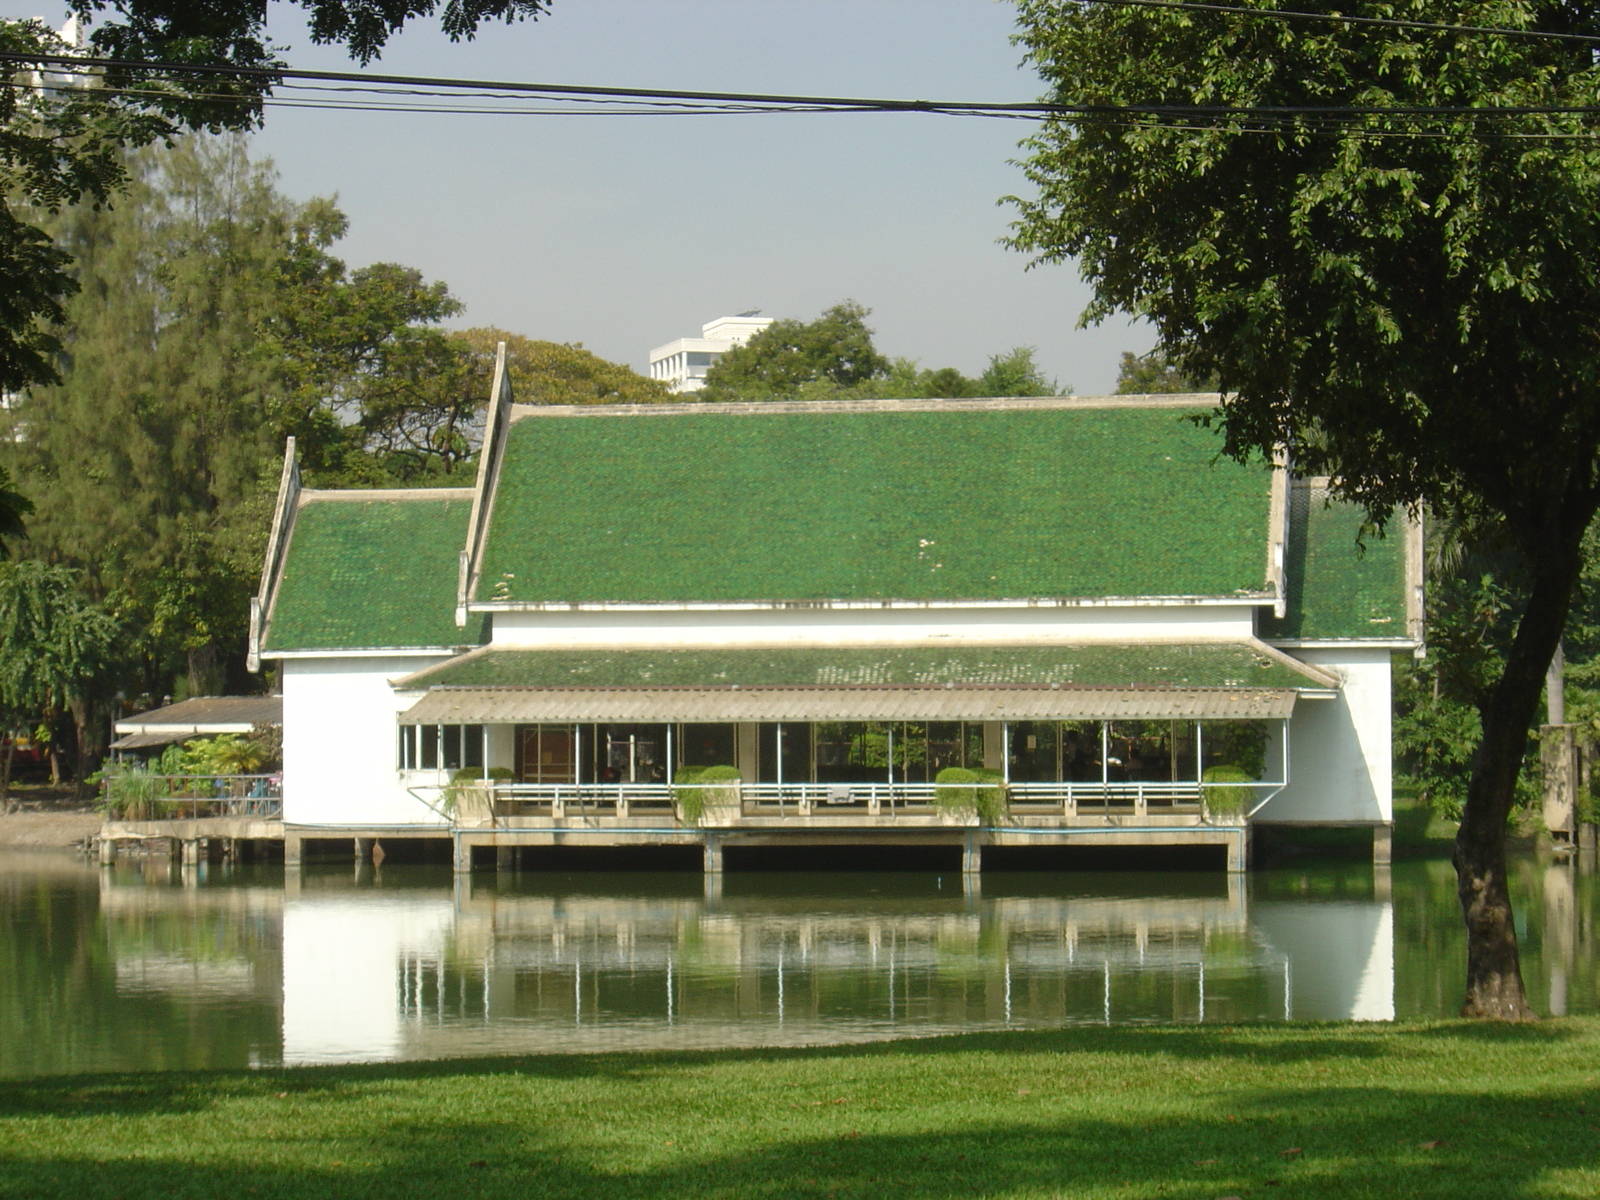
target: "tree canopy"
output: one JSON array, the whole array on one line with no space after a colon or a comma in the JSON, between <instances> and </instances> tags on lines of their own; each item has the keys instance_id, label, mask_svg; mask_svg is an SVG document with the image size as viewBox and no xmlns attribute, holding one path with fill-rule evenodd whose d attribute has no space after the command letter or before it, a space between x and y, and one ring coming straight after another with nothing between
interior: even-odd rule
<instances>
[{"instance_id":1,"label":"tree canopy","mask_svg":"<svg viewBox=\"0 0 1600 1200\"><path fill-rule=\"evenodd\" d=\"M176 674L191 695L221 690L238 651L264 544L285 436L296 435L310 484L395 485L446 478L474 453L488 381L468 386L471 365L461 344L436 323L461 309L446 287L396 263L351 270L328 250L347 222L329 201L292 202L277 191L270 164L251 162L239 137L183 139L171 149L142 151L130 166L131 185L116 209L74 206L49 223L73 255L80 288L64 308L62 382L25 390L3 414L0 463L35 504L24 552L75 569L88 597L107 605L124 621L136 677L124 681L128 693L168 691Z\"/></svg>"},{"instance_id":2,"label":"tree canopy","mask_svg":"<svg viewBox=\"0 0 1600 1200\"><path fill-rule=\"evenodd\" d=\"M560 343L532 338L491 327L459 331L451 335L478 366L475 393L479 406L487 394L497 343L506 342L514 395L519 403L567 405L594 404L647 404L675 399L663 382L642 375L627 366L606 360L585 349L581 343Z\"/></svg>"},{"instance_id":3,"label":"tree canopy","mask_svg":"<svg viewBox=\"0 0 1600 1200\"><path fill-rule=\"evenodd\" d=\"M32 65L61 74L63 67L39 58L76 51L40 21L0 21L0 55L7 56L0 75L0 332L0 391L56 380L54 327L63 318L62 303L75 287L67 253L40 228L33 211L55 212L84 198L105 203L127 181L125 151L170 140L184 131L247 130L258 126L275 80L269 71L287 65L266 38L266 4L203 3L199 0L70 0L69 11L94 23L87 52L119 62L73 76L69 86L40 87ZM441 12L438 0L289 0L307 13L313 42L346 46L355 60L367 64L411 20L440 12L440 27L452 40L471 39L485 21L535 19L549 9L550 0L447 0Z\"/></svg>"},{"instance_id":4,"label":"tree canopy","mask_svg":"<svg viewBox=\"0 0 1600 1200\"><path fill-rule=\"evenodd\" d=\"M892 363L875 348L866 319L871 311L850 299L829 308L815 320L780 319L753 335L746 344L726 352L709 368L700 398L710 401L792 395L809 383L845 390L888 375Z\"/></svg>"},{"instance_id":5,"label":"tree canopy","mask_svg":"<svg viewBox=\"0 0 1600 1200\"><path fill-rule=\"evenodd\" d=\"M1121 356L1116 389L1116 394L1172 394L1215 390L1215 380L1201 381L1214 386L1201 386L1186 373L1160 346L1142 355L1124 351Z\"/></svg>"},{"instance_id":6,"label":"tree canopy","mask_svg":"<svg viewBox=\"0 0 1600 1200\"><path fill-rule=\"evenodd\" d=\"M781 399L819 400L861 398L943 398L1056 395L1062 390L1037 364L1035 347L1019 346L991 357L985 372L973 379L954 367L924 368L909 358L888 359L877 350L865 321L871 310L847 299L809 323L793 319L777 321L752 337L746 345L728 351L708 369L705 386L695 398L712 402Z\"/></svg>"},{"instance_id":7,"label":"tree canopy","mask_svg":"<svg viewBox=\"0 0 1600 1200\"><path fill-rule=\"evenodd\" d=\"M1037 192L1020 200L1011 244L1042 262L1076 259L1095 290L1087 320L1121 311L1147 318L1189 371L1216 375L1227 393L1217 414L1229 450L1243 457L1286 449L1303 471L1330 475L1336 493L1366 505L1377 528L1400 506L1425 506L1444 516L1481 507L1501 520L1530 582L1502 668L1481 704L1482 730L1455 855L1469 938L1466 1013L1527 1017L1505 876L1504 836L1529 727L1583 561L1583 537L1600 502L1600 205L1600 148L1588 125L1600 72L1587 44L1515 36L1502 30L1589 30L1596 16L1588 4L1502 2L1465 12L1420 0L1373 9L1374 16L1487 24L1502 31L1382 28L1215 12L1022 0L1020 40L1057 101L1089 116L1052 116L1026 144L1025 171Z\"/></svg>"}]
</instances>

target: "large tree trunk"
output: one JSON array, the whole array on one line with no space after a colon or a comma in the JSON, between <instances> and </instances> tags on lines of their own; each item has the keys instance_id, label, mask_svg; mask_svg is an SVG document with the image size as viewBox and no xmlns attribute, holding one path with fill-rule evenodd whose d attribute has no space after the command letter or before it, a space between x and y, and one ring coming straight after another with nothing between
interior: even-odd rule
<instances>
[{"instance_id":1,"label":"large tree trunk","mask_svg":"<svg viewBox=\"0 0 1600 1200\"><path fill-rule=\"evenodd\" d=\"M98 706L87 700L74 698L69 705L74 723L76 758L73 781L74 791L79 799L86 798L86 780L90 772L97 767L104 755L106 739L101 736L103 724L99 719Z\"/></svg>"},{"instance_id":2,"label":"large tree trunk","mask_svg":"<svg viewBox=\"0 0 1600 1200\"><path fill-rule=\"evenodd\" d=\"M16 730L11 730L7 735L4 755L0 760L0 811L9 813L16 810L10 792L16 744Z\"/></svg>"},{"instance_id":3,"label":"large tree trunk","mask_svg":"<svg viewBox=\"0 0 1600 1200\"><path fill-rule=\"evenodd\" d=\"M208 643L202 646L190 648L187 652L188 671L187 676L188 693L189 697L219 695L225 690L225 668L220 661L216 643Z\"/></svg>"},{"instance_id":4,"label":"large tree trunk","mask_svg":"<svg viewBox=\"0 0 1600 1200\"><path fill-rule=\"evenodd\" d=\"M1505 849L1508 821L1531 726L1542 695L1547 669L1562 635L1571 599L1582 565L1579 543L1593 506L1571 534L1572 521L1564 521L1559 547L1546 544L1536 563L1534 584L1502 673L1481 712L1482 733L1453 854L1460 900L1468 935L1468 964L1463 1016L1517 1021L1536 1019L1524 991L1507 877Z\"/></svg>"}]
</instances>

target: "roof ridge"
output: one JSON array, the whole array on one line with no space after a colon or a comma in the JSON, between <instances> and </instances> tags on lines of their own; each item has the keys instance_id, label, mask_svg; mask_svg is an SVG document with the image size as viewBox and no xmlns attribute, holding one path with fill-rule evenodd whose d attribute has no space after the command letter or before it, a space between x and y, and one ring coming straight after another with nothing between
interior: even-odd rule
<instances>
[{"instance_id":1,"label":"roof ridge","mask_svg":"<svg viewBox=\"0 0 1600 1200\"><path fill-rule=\"evenodd\" d=\"M614 405L544 405L517 403L512 406L512 421L530 417L613 417L636 416L728 416L769 414L918 412L1199 408L1211 406L1220 400L1220 393L1163 393L1096 396L865 399L743 401L722 403L702 402Z\"/></svg>"}]
</instances>

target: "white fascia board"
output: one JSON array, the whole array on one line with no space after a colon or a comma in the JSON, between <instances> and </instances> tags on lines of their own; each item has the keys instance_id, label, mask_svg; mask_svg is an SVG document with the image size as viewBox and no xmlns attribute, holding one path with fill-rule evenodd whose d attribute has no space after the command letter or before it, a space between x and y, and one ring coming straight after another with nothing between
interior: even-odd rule
<instances>
[{"instance_id":1,"label":"white fascia board","mask_svg":"<svg viewBox=\"0 0 1600 1200\"><path fill-rule=\"evenodd\" d=\"M117 722L114 726L115 732L122 735L152 733L150 734L186 733L192 735L237 734L249 734L254 727L250 724L213 722L197 724L190 723L176 724L146 723L134 722Z\"/></svg>"},{"instance_id":2,"label":"white fascia board","mask_svg":"<svg viewBox=\"0 0 1600 1200\"><path fill-rule=\"evenodd\" d=\"M1368 649L1413 650L1420 644L1408 639L1312 639L1306 640L1264 639L1268 645L1287 650L1318 649Z\"/></svg>"},{"instance_id":3,"label":"white fascia board","mask_svg":"<svg viewBox=\"0 0 1600 1200\"><path fill-rule=\"evenodd\" d=\"M701 352L724 353L734 348L736 343L730 338L682 338L655 348L649 352L649 362L654 363L681 352Z\"/></svg>"},{"instance_id":4,"label":"white fascia board","mask_svg":"<svg viewBox=\"0 0 1600 1200\"><path fill-rule=\"evenodd\" d=\"M383 657L453 657L476 647L457 646L428 648L410 647L399 648L317 649L269 651L262 653L262 659L372 658Z\"/></svg>"},{"instance_id":5,"label":"white fascia board","mask_svg":"<svg viewBox=\"0 0 1600 1200\"><path fill-rule=\"evenodd\" d=\"M919 601L909 600L786 600L718 602L557 602L475 601L466 606L468 612L673 611L706 612L780 610L838 610L1041 609L1169 607L1271 607L1276 601L1271 595L1215 597L1181 596L1078 598L1035 598Z\"/></svg>"}]
</instances>

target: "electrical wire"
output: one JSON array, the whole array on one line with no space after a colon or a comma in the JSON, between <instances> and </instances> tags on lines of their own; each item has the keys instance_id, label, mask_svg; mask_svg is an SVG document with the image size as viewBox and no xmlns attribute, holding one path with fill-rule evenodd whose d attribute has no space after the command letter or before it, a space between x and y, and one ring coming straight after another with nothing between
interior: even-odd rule
<instances>
[{"instance_id":1,"label":"electrical wire","mask_svg":"<svg viewBox=\"0 0 1600 1200\"><path fill-rule=\"evenodd\" d=\"M91 78L105 93L149 104L175 100L319 110L505 116L684 116L821 113L917 113L1009 119L1054 120L1135 128L1206 129L1281 135L1392 137L1460 137L1469 122L1478 137L1561 141L1600 138L1600 129L1508 129L1506 121L1600 118L1600 105L1450 106L1411 105L1245 106L1207 105L1070 105L1047 101L1009 103L936 101L692 91L527 83L284 69L205 67L64 55L0 53L0 61L35 67L48 61L50 74ZM102 74L106 69L246 80L278 91L189 91L198 80L174 81L183 91L160 87L162 80L108 84ZM1186 0L1082 0L1086 2L1195 7ZM1361 121L1413 126L1409 128L1360 128ZM1455 129L1424 127L1449 121Z\"/></svg>"}]
</instances>

